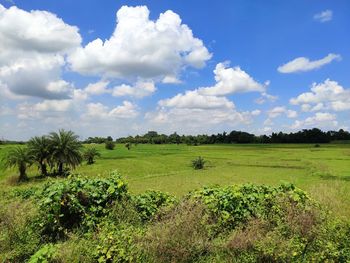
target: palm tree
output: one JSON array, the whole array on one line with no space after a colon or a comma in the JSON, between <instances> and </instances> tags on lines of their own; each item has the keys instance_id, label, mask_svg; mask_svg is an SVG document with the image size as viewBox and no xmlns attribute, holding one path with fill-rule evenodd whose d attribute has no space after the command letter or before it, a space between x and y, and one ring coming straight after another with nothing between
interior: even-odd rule
<instances>
[{"instance_id":1,"label":"palm tree","mask_svg":"<svg viewBox=\"0 0 350 263\"><path fill-rule=\"evenodd\" d=\"M101 155L97 150L97 149L93 147L88 147L83 154L84 159L86 160L88 165L90 165L94 163L95 156L96 157L102 156Z\"/></svg>"},{"instance_id":2,"label":"palm tree","mask_svg":"<svg viewBox=\"0 0 350 263\"><path fill-rule=\"evenodd\" d=\"M24 181L28 180L28 178L26 174L26 169L31 165L33 160L28 148L21 147L17 147L9 151L9 153L5 156L4 160L4 164L6 168L18 167L19 171L19 181Z\"/></svg>"},{"instance_id":3,"label":"palm tree","mask_svg":"<svg viewBox=\"0 0 350 263\"><path fill-rule=\"evenodd\" d=\"M78 139L78 136L73 133L75 132L70 131L66 131L62 129L58 132L51 132L49 136L51 151L52 160L56 162L58 169L58 174L62 176L64 165L70 166L73 169L82 162L82 156L80 150L82 146Z\"/></svg>"},{"instance_id":4,"label":"palm tree","mask_svg":"<svg viewBox=\"0 0 350 263\"><path fill-rule=\"evenodd\" d=\"M29 150L34 159L34 161L38 163L40 171L42 176L47 176L47 163L49 163L50 159L50 142L47 136L43 136L39 137L37 136L32 138L31 138L28 143Z\"/></svg>"}]
</instances>

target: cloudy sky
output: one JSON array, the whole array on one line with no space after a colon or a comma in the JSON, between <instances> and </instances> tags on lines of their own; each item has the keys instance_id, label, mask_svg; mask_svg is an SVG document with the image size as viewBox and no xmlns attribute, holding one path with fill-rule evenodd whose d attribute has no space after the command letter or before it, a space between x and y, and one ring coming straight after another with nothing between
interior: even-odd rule
<instances>
[{"instance_id":1,"label":"cloudy sky","mask_svg":"<svg viewBox=\"0 0 350 263\"><path fill-rule=\"evenodd\" d=\"M30 0L0 0L0 138L13 139L24 139L62 128L73 130L82 137L110 135L114 137L141 134L151 130L169 134L175 131L181 134L214 133L237 129L259 134L275 131L294 131L306 128L318 127L325 130L342 128L350 129L350 5L348 0L300 1L207 0L180 1L52 0L48 1Z\"/></svg>"}]
</instances>

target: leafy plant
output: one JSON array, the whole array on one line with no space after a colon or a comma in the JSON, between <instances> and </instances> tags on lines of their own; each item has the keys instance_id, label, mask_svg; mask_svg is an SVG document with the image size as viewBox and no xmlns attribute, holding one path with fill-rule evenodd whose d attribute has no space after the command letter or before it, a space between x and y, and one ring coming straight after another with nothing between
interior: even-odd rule
<instances>
[{"instance_id":1,"label":"leafy plant","mask_svg":"<svg viewBox=\"0 0 350 263\"><path fill-rule=\"evenodd\" d=\"M42 176L47 176L47 166L49 162L50 164L51 158L51 152L52 152L50 148L50 140L46 137L48 136L38 136L31 138L28 143L29 150L31 155L33 156L33 160L38 164Z\"/></svg>"},{"instance_id":2,"label":"leafy plant","mask_svg":"<svg viewBox=\"0 0 350 263\"><path fill-rule=\"evenodd\" d=\"M115 147L115 143L112 141L106 141L105 144L105 148L108 150L113 150Z\"/></svg>"},{"instance_id":3,"label":"leafy plant","mask_svg":"<svg viewBox=\"0 0 350 263\"><path fill-rule=\"evenodd\" d=\"M28 263L44 263L51 262L51 261L55 256L57 253L55 246L52 244L47 244L42 247L29 259Z\"/></svg>"},{"instance_id":4,"label":"leafy plant","mask_svg":"<svg viewBox=\"0 0 350 263\"><path fill-rule=\"evenodd\" d=\"M26 172L27 167L31 165L33 162L33 157L30 153L28 149L29 148L21 147L17 147L11 150L10 150L3 160L4 164L5 167L8 168L17 167L19 172L19 181L24 181L28 180L28 178Z\"/></svg>"},{"instance_id":5,"label":"leafy plant","mask_svg":"<svg viewBox=\"0 0 350 263\"><path fill-rule=\"evenodd\" d=\"M149 220L156 215L158 211L162 208L169 207L175 204L176 202L176 198L166 193L164 193L160 191L147 191L144 193L133 197L134 204L138 213L140 214L142 220L145 221Z\"/></svg>"},{"instance_id":6,"label":"leafy plant","mask_svg":"<svg viewBox=\"0 0 350 263\"><path fill-rule=\"evenodd\" d=\"M93 164L96 157L100 157L101 156L100 152L95 148L93 147L90 147L86 148L86 149L83 154L83 157L86 161L88 165L89 165Z\"/></svg>"},{"instance_id":7,"label":"leafy plant","mask_svg":"<svg viewBox=\"0 0 350 263\"><path fill-rule=\"evenodd\" d=\"M39 194L40 202L40 209L43 215L43 220L41 224L43 228L43 234L44 234L54 239L58 239L64 236L68 230L78 227L87 228L94 227L99 218L107 214L109 210L108 209L112 204L127 195L127 185L116 172L112 172L109 178L102 179L90 179L82 177L71 177L64 181L48 183Z\"/></svg>"},{"instance_id":8,"label":"leafy plant","mask_svg":"<svg viewBox=\"0 0 350 263\"><path fill-rule=\"evenodd\" d=\"M58 175L63 175L64 171L64 165L68 166L74 169L78 165L82 162L82 157L80 151L82 146L78 139L78 136L71 131L59 130L59 132L54 132L50 133L49 137L52 157L53 161L57 164L58 170Z\"/></svg>"},{"instance_id":9,"label":"leafy plant","mask_svg":"<svg viewBox=\"0 0 350 263\"><path fill-rule=\"evenodd\" d=\"M199 157L193 160L192 161L192 167L197 170L198 169L203 169L205 164L205 160L200 156Z\"/></svg>"}]
</instances>

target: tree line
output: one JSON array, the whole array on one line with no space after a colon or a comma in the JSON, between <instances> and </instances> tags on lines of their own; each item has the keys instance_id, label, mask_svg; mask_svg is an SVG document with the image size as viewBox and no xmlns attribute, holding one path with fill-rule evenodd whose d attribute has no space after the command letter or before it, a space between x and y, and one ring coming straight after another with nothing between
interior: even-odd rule
<instances>
[{"instance_id":1,"label":"tree line","mask_svg":"<svg viewBox=\"0 0 350 263\"><path fill-rule=\"evenodd\" d=\"M224 143L228 144L235 143L329 143L333 141L343 141L350 140L350 133L341 129L338 131L329 131L325 132L317 128L305 129L297 132L285 133L281 132L277 133L273 133L270 135L262 135L258 136L253 134L241 131L232 131L228 133L226 132L209 135L205 134L199 135L178 135L176 132L169 135L159 134L155 131L150 131L143 135L129 136L116 139L117 143L151 144L181 144L181 143L190 145L209 144L217 144ZM95 142L93 138L89 137L90 138L84 142L89 143L90 142L98 143L99 140L105 141L107 139L99 137Z\"/></svg>"}]
</instances>

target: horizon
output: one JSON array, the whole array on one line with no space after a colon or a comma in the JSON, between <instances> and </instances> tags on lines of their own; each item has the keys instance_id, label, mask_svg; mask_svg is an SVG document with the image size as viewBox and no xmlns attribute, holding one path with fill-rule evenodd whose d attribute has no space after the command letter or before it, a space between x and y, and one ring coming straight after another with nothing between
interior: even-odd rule
<instances>
[{"instance_id":1,"label":"horizon","mask_svg":"<svg viewBox=\"0 0 350 263\"><path fill-rule=\"evenodd\" d=\"M144 134L148 131L156 131L161 134L215 134L234 130L247 132L256 135L270 134L281 131L287 133L318 127L323 131L344 129L348 132L350 125L350 79L348 73L350 62L348 27L350 23L350 6L348 1L337 1L307 2L301 0L281 3L236 0L202 4L196 0L189 3L140 1L104 1L102 5L99 1L48 1L0 0L0 62L0 138L21 141L62 128L73 131L82 138L98 136L118 138Z\"/></svg>"}]
</instances>

